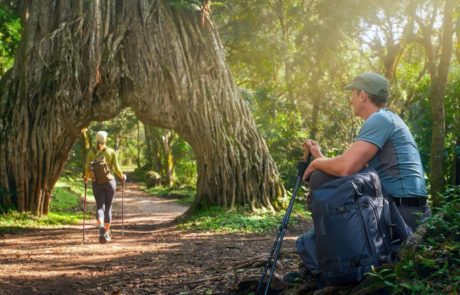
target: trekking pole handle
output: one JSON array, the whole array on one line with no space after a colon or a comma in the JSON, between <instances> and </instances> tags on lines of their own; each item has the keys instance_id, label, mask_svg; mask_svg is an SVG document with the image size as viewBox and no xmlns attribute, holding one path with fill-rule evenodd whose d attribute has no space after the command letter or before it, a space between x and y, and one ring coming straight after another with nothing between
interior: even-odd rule
<instances>
[{"instance_id":1,"label":"trekking pole handle","mask_svg":"<svg viewBox=\"0 0 460 295\"><path fill-rule=\"evenodd\" d=\"M308 160L311 155L310 150L307 144L305 142L303 145L304 151L304 155L303 153L302 159L303 161L308 162Z\"/></svg>"},{"instance_id":2,"label":"trekking pole handle","mask_svg":"<svg viewBox=\"0 0 460 295\"><path fill-rule=\"evenodd\" d=\"M305 142L303 145L304 149L304 153L301 159L297 164L298 176L303 177L303 175L309 164L312 160L312 155L308 146Z\"/></svg>"}]
</instances>

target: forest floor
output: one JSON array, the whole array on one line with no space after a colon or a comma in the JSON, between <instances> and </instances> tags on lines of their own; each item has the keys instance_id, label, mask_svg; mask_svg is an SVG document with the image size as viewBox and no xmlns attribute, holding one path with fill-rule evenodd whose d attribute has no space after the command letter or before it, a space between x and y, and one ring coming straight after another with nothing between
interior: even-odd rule
<instances>
[{"instance_id":1,"label":"forest floor","mask_svg":"<svg viewBox=\"0 0 460 295\"><path fill-rule=\"evenodd\" d=\"M209 232L188 232L178 229L173 220L186 211L187 207L176 203L175 199L151 196L144 192L134 183L128 183L125 188L124 227L124 236L122 235L121 212L121 191L119 186L114 207L112 234L112 241L106 244L99 244L93 213L91 219L86 221L86 233L85 244L82 240L82 225L38 229L6 234L0 237L0 294L179 294L238 294L238 283L251 278L258 279L277 232L258 234L220 234ZM283 246L283 254L277 269L279 274L296 269L299 259L293 252L296 237L308 227L308 221L288 227ZM94 200L88 200L88 213L94 211Z\"/></svg>"}]
</instances>

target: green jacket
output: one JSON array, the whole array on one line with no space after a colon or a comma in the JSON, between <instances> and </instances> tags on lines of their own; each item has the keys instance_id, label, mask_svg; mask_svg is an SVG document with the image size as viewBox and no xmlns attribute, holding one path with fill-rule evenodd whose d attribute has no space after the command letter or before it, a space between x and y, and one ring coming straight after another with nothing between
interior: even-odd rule
<instances>
[{"instance_id":1,"label":"green jacket","mask_svg":"<svg viewBox=\"0 0 460 295\"><path fill-rule=\"evenodd\" d=\"M94 150L90 149L88 153L85 165L85 176L89 178L91 177L90 168L90 162L94 160L95 159L97 154L102 154L104 157L107 164L108 164L111 171L116 173L117 176L121 179L122 179L123 175L122 171L121 171L119 163L118 164L117 154L114 150L108 147L106 147L101 151L99 151L95 152Z\"/></svg>"}]
</instances>

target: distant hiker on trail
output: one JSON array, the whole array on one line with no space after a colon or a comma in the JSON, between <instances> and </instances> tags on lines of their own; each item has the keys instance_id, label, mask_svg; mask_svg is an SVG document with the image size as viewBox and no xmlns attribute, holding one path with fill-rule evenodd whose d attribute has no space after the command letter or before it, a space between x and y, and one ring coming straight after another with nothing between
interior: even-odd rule
<instances>
[{"instance_id":1,"label":"distant hiker on trail","mask_svg":"<svg viewBox=\"0 0 460 295\"><path fill-rule=\"evenodd\" d=\"M96 202L96 216L99 229L99 242L103 244L111 240L110 232L110 228L112 217L112 205L116 190L116 180L112 173L113 171L124 183L126 180L126 175L122 173L118 161L116 152L112 149L106 146L107 136L107 132L103 131L99 131L96 135L96 148L89 151L86 162L84 179L86 184L89 177L92 179L92 187Z\"/></svg>"},{"instance_id":2,"label":"distant hiker on trail","mask_svg":"<svg viewBox=\"0 0 460 295\"><path fill-rule=\"evenodd\" d=\"M357 173L366 167L376 171L380 179L383 195L394 202L406 224L414 231L421 222L432 214L427 203L427 194L424 177L424 173L418 149L409 129L400 117L385 108L389 94L389 84L387 78L375 73L364 73L357 76L345 89L351 91L350 103L355 115L365 120L359 133L349 148L341 155L331 158L324 157L317 142L308 139L303 146L309 149L314 159L310 164L304 174L303 181L310 180L310 188L313 192L329 181ZM284 278L287 283L295 284L304 283L315 274L321 273L319 267L311 264L305 266L305 260L313 261L305 257L313 253L300 253L309 247L308 243L315 243L315 232L311 230L297 240L296 247L303 260L304 265L301 271L286 274Z\"/></svg>"}]
</instances>

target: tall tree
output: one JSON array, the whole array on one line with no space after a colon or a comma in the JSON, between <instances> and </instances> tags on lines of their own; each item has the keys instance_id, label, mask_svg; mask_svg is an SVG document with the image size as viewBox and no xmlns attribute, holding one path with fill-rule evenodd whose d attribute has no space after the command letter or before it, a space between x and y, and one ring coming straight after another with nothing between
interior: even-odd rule
<instances>
[{"instance_id":1,"label":"tall tree","mask_svg":"<svg viewBox=\"0 0 460 295\"><path fill-rule=\"evenodd\" d=\"M241 99L223 57L222 46L215 28L209 17L195 12L191 9L176 9L167 0L145 1L59 1L49 0L44 1L27 1L24 10L24 31L14 66L1 82L0 121L0 185L2 189L1 201L3 205L16 204L18 211L31 211L38 214L47 213L51 191L59 176L68 153L81 130L92 121L112 118L125 107L131 107L139 119L148 124L174 130L191 145L197 157L198 174L197 195L192 209L206 203L229 207L246 204L249 208L271 207L283 193L277 170L264 141L258 133L248 107Z\"/></svg>"},{"instance_id":2,"label":"tall tree","mask_svg":"<svg viewBox=\"0 0 460 295\"><path fill-rule=\"evenodd\" d=\"M160 129L155 127L144 124L145 138L146 146L145 155L146 165L147 169L152 170L158 172L162 171L163 167L162 163L161 146L159 139L161 138Z\"/></svg>"},{"instance_id":3,"label":"tall tree","mask_svg":"<svg viewBox=\"0 0 460 295\"><path fill-rule=\"evenodd\" d=\"M262 131L270 136L269 147L278 164L285 169L299 156L292 150L299 147L307 134L322 140L323 146L345 146L351 116L347 100L343 98L345 81L349 81L356 66L349 60L356 57L356 46L350 50L350 42L347 36L356 34L358 18L350 18L363 4L353 0L341 1L326 0L294 1L270 0L266 1L231 1L226 8L216 9L216 21L219 26L230 64L235 71L238 84L248 96L248 100L252 103L256 120ZM289 130L288 134L282 134L285 129ZM287 162L284 168L282 162ZM289 173L286 180L291 178Z\"/></svg>"},{"instance_id":4,"label":"tall tree","mask_svg":"<svg viewBox=\"0 0 460 295\"><path fill-rule=\"evenodd\" d=\"M444 155L445 125L445 95L450 62L453 50L454 20L454 11L456 3L454 0L445 0L443 9L439 12L439 8L435 3L424 1L414 1L412 7L410 8L411 16L415 21L417 25L414 39L420 43L424 48L426 53L426 60L428 72L431 79L431 88L430 101L432 120L433 124L432 129L430 167L431 191L432 198L435 205L439 204L438 193L442 191L444 186L444 165L445 159ZM420 14L427 14L424 18ZM441 23L438 21L442 19Z\"/></svg>"},{"instance_id":5,"label":"tall tree","mask_svg":"<svg viewBox=\"0 0 460 295\"><path fill-rule=\"evenodd\" d=\"M177 138L177 134L173 130L162 129L150 126L145 126L146 152L146 156L148 168L154 170L162 175L163 179L163 184L171 188L175 181L175 164L177 161L174 156L173 151L173 146Z\"/></svg>"}]
</instances>

